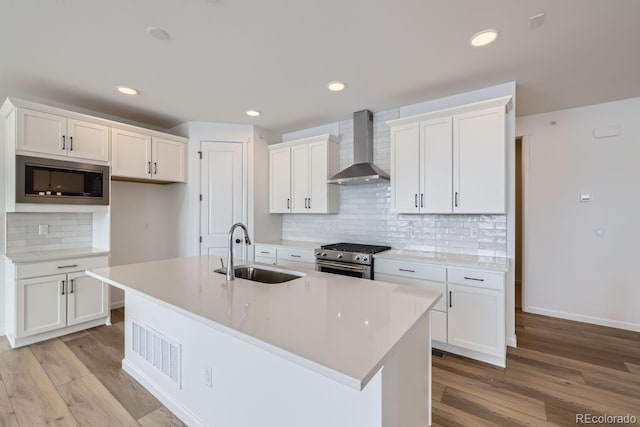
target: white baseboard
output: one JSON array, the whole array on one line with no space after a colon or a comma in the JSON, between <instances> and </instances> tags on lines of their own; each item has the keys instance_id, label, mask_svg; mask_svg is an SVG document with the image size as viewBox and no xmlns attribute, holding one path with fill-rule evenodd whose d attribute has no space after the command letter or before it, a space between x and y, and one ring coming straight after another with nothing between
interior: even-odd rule
<instances>
[{"instance_id":1,"label":"white baseboard","mask_svg":"<svg viewBox=\"0 0 640 427\"><path fill-rule=\"evenodd\" d=\"M597 317L559 311L546 309L538 307L523 307L524 312L559 318L569 320L616 328L638 332L640 332L640 324L636 324L628 322L605 319Z\"/></svg>"},{"instance_id":2,"label":"white baseboard","mask_svg":"<svg viewBox=\"0 0 640 427\"><path fill-rule=\"evenodd\" d=\"M112 310L122 308L124 307L124 301L117 301L111 303L110 308Z\"/></svg>"},{"instance_id":3,"label":"white baseboard","mask_svg":"<svg viewBox=\"0 0 640 427\"><path fill-rule=\"evenodd\" d=\"M495 356L467 349L457 346L437 341L432 341L432 347L436 349L456 354L473 359L493 365L503 368L506 366L506 347L505 350L505 354L503 357Z\"/></svg>"},{"instance_id":4,"label":"white baseboard","mask_svg":"<svg viewBox=\"0 0 640 427\"><path fill-rule=\"evenodd\" d=\"M4 328L0 328L0 336L5 336L6 333L6 329Z\"/></svg>"},{"instance_id":5,"label":"white baseboard","mask_svg":"<svg viewBox=\"0 0 640 427\"><path fill-rule=\"evenodd\" d=\"M508 336L506 340L507 346L517 348L517 338L514 334L514 336L509 337Z\"/></svg>"},{"instance_id":6,"label":"white baseboard","mask_svg":"<svg viewBox=\"0 0 640 427\"><path fill-rule=\"evenodd\" d=\"M136 368L135 365L126 359L122 359L122 369L130 375L162 403L174 414L182 421L189 426L204 427L208 427L197 416L186 409L181 404L159 387L145 375Z\"/></svg>"}]
</instances>

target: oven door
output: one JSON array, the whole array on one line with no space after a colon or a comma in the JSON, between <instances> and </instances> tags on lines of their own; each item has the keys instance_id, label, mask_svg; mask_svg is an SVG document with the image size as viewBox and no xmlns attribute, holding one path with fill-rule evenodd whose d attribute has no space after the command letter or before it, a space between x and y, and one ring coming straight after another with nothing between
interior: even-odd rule
<instances>
[{"instance_id":1,"label":"oven door","mask_svg":"<svg viewBox=\"0 0 640 427\"><path fill-rule=\"evenodd\" d=\"M373 278L371 272L372 270L371 266L354 264L322 260L316 259L316 271L336 274L367 279Z\"/></svg>"}]
</instances>

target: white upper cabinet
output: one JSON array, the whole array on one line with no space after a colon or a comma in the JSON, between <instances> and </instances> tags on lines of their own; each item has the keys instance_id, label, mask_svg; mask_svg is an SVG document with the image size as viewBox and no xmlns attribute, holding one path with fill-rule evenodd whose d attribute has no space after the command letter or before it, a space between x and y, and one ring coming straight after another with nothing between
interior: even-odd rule
<instances>
[{"instance_id":1,"label":"white upper cabinet","mask_svg":"<svg viewBox=\"0 0 640 427\"><path fill-rule=\"evenodd\" d=\"M115 178L146 180L164 182L186 182L186 157L187 145L181 141L158 137L143 133L114 128L112 132L112 174Z\"/></svg>"},{"instance_id":2,"label":"white upper cabinet","mask_svg":"<svg viewBox=\"0 0 640 427\"><path fill-rule=\"evenodd\" d=\"M505 213L506 135L505 127L506 107L512 97L504 97L426 114L389 121L391 140L391 210L398 213Z\"/></svg>"},{"instance_id":3,"label":"white upper cabinet","mask_svg":"<svg viewBox=\"0 0 640 427\"><path fill-rule=\"evenodd\" d=\"M269 196L270 206L270 213L287 213L291 212L291 150L290 145L275 149L270 149L269 154L269 184L270 192Z\"/></svg>"},{"instance_id":4,"label":"white upper cabinet","mask_svg":"<svg viewBox=\"0 0 640 427\"><path fill-rule=\"evenodd\" d=\"M337 139L331 135L322 136L303 139L270 146L269 160L270 174L270 213L337 213L339 201L339 188L335 185L327 184L327 180L338 171L339 156Z\"/></svg>"},{"instance_id":5,"label":"white upper cabinet","mask_svg":"<svg viewBox=\"0 0 640 427\"><path fill-rule=\"evenodd\" d=\"M100 124L68 118L59 115L21 108L19 108L17 114L17 150L25 152L72 157L77 159L109 162L109 127Z\"/></svg>"}]
</instances>

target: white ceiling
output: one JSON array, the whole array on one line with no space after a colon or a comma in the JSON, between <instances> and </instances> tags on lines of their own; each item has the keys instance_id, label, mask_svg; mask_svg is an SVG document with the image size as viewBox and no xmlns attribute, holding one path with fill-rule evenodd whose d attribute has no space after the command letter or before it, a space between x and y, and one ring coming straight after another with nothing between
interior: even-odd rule
<instances>
[{"instance_id":1,"label":"white ceiling","mask_svg":"<svg viewBox=\"0 0 640 427\"><path fill-rule=\"evenodd\" d=\"M168 128L185 121L252 123L281 133L350 118L353 111L365 108L378 111L515 80L517 84L517 114L523 115L640 96L639 0L217 0L0 0L0 95L62 103ZM470 35L487 28L497 28L502 35L495 44L481 49L469 47ZM145 32L148 26L160 26L172 36L168 41L156 41ZM127 85L140 89L141 95L129 98L114 91L116 85ZM325 84L332 80L345 80L348 89L341 93L329 93ZM529 29L529 16L546 13L543 27ZM264 112L260 118L248 118L244 112L250 108Z\"/></svg>"}]
</instances>

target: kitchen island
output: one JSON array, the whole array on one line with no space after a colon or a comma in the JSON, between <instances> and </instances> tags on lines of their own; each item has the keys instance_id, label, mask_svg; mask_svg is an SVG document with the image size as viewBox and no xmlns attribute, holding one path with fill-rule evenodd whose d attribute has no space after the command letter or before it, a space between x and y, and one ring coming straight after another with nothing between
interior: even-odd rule
<instances>
[{"instance_id":1,"label":"kitchen island","mask_svg":"<svg viewBox=\"0 0 640 427\"><path fill-rule=\"evenodd\" d=\"M122 368L133 376L188 425L244 427L255 426L318 426L380 427L427 426L431 420L431 349L429 311L441 297L441 293L394 284L304 270L299 278L280 284L265 284L242 279L227 282L225 276L214 272L221 264L218 256L198 256L91 270L87 274L125 291L125 356Z\"/></svg>"}]
</instances>

